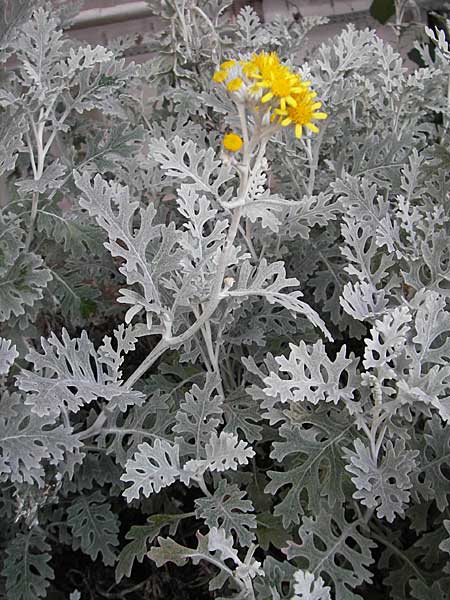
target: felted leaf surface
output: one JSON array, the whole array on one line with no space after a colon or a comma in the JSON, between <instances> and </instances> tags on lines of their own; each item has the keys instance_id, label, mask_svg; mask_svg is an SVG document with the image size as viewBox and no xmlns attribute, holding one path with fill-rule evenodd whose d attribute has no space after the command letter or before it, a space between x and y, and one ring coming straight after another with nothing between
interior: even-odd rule
<instances>
[{"instance_id":1,"label":"felted leaf surface","mask_svg":"<svg viewBox=\"0 0 450 600\"><path fill-rule=\"evenodd\" d=\"M161 489L170 485L180 477L181 471L179 460L179 448L177 444L172 444L165 440L156 439L152 445L145 442L138 446L138 450L131 459L127 460L125 473L121 476L121 480L133 484L124 491L124 495L129 503L133 498L138 498L141 492L147 497L151 494L159 492Z\"/></svg>"},{"instance_id":2,"label":"felted leaf surface","mask_svg":"<svg viewBox=\"0 0 450 600\"><path fill-rule=\"evenodd\" d=\"M31 350L26 359L34 364L33 371L23 369L17 379L20 388L29 393L25 402L32 407L32 411L41 416L58 416L63 408L75 413L83 406L101 397L107 400L111 409L116 406L124 410L127 405L143 402L143 394L136 391L128 390L122 386L121 375L117 368L112 368L105 356L105 351L96 351L86 332L82 331L80 338L70 338L68 332L63 328L61 340L53 333L48 340L41 338L43 354ZM120 344L116 360L120 363L123 358L120 354L129 350L132 346L121 347Z\"/></svg>"},{"instance_id":3,"label":"felted leaf surface","mask_svg":"<svg viewBox=\"0 0 450 600\"><path fill-rule=\"evenodd\" d=\"M189 460L184 467L184 474L186 477L195 476L202 473L206 470L221 472L227 470L237 470L238 466L247 464L249 460L255 454L252 448L243 440L239 440L236 435L222 431L219 435L215 432L212 433L205 447L205 460Z\"/></svg>"},{"instance_id":4,"label":"felted leaf surface","mask_svg":"<svg viewBox=\"0 0 450 600\"><path fill-rule=\"evenodd\" d=\"M371 581L372 575L367 567L374 562L370 550L376 545L359 531L362 523L358 520L347 523L342 510L335 510L331 513L327 510L318 512L317 517L305 517L299 530L300 544L290 542L286 551L288 559L301 558L308 562L308 571L315 575L333 583L334 591L336 600L352 600L361 599L359 595L353 593L352 590L363 583Z\"/></svg>"},{"instance_id":5,"label":"felted leaf surface","mask_svg":"<svg viewBox=\"0 0 450 600\"><path fill-rule=\"evenodd\" d=\"M448 391L450 376L449 360L450 352L450 328L448 324L448 314L445 297L438 293L427 290L421 290L414 296L413 305L417 310L414 324L416 333L409 348L408 356L411 361L411 367L405 383L399 382L400 387L405 391L404 401L411 403L419 401L437 409L442 419L446 421L450 420L450 405Z\"/></svg>"},{"instance_id":6,"label":"felted leaf surface","mask_svg":"<svg viewBox=\"0 0 450 600\"><path fill-rule=\"evenodd\" d=\"M0 322L8 321L13 316L19 316L24 315L28 307L33 307L37 301L42 299L44 290L51 278L49 270L45 268L42 258L32 253L22 254L0 279Z\"/></svg>"},{"instance_id":7,"label":"felted leaf surface","mask_svg":"<svg viewBox=\"0 0 450 600\"><path fill-rule=\"evenodd\" d=\"M352 480L357 489L352 496L369 508L375 508L378 519L386 518L388 522L393 522L397 515L404 516L406 507L410 499L410 491L413 486L410 475L416 468L415 459L420 452L406 449L404 440L400 440L393 444L389 439L386 443L385 451L376 465L369 449L360 439L356 439L354 443L355 450L344 449L344 454L348 462L345 468L353 475Z\"/></svg>"},{"instance_id":8,"label":"felted leaf surface","mask_svg":"<svg viewBox=\"0 0 450 600\"><path fill-rule=\"evenodd\" d=\"M19 225L19 221L12 215L6 215L0 212L0 277L2 280L17 260L24 246L23 231Z\"/></svg>"},{"instance_id":9,"label":"felted leaf surface","mask_svg":"<svg viewBox=\"0 0 450 600\"><path fill-rule=\"evenodd\" d=\"M278 373L273 372L263 380L265 384L264 393L277 399L281 402L302 402L307 401L314 405L320 402L332 402L337 405L339 401L347 402L351 401L357 387L356 362L352 353L347 359L345 345L339 351L334 361L330 360L326 352L323 342L319 340L315 345L308 345L301 341L299 345L290 344L290 353L288 357L280 356L275 359L278 364Z\"/></svg>"},{"instance_id":10,"label":"felted leaf surface","mask_svg":"<svg viewBox=\"0 0 450 600\"><path fill-rule=\"evenodd\" d=\"M220 192L220 188L234 177L230 168L216 158L216 154L213 148L204 149L198 148L192 140L183 141L179 136L175 136L170 145L163 138L151 140L151 155L160 165L167 177L173 178L199 192L209 193L217 200L224 200L233 193L229 186L223 198Z\"/></svg>"},{"instance_id":11,"label":"felted leaf surface","mask_svg":"<svg viewBox=\"0 0 450 600\"><path fill-rule=\"evenodd\" d=\"M284 442L274 442L271 457L284 465L281 471L268 470L270 481L264 491L274 496L288 485L288 490L282 497L282 501L276 501L274 515L283 517L283 526L287 527L290 523L298 523L307 505L310 510L317 511L320 507L322 497L326 498L330 508L343 501L345 496L343 490L344 465L341 448L348 437L352 426L338 421L333 424L333 416L328 419L324 416L322 421L318 419L320 425L311 427L306 417L307 427L283 425L279 430Z\"/></svg>"},{"instance_id":12,"label":"felted leaf surface","mask_svg":"<svg viewBox=\"0 0 450 600\"><path fill-rule=\"evenodd\" d=\"M342 253L348 262L346 270L350 275L355 277L359 281L364 281L371 284L375 288L388 277L390 268L394 265L394 257L379 250L375 237L375 232L371 233L370 229L366 223L360 222L354 217L345 217L342 224L342 234L345 240L345 244L341 249Z\"/></svg>"},{"instance_id":13,"label":"felted leaf surface","mask_svg":"<svg viewBox=\"0 0 450 600\"><path fill-rule=\"evenodd\" d=\"M187 563L188 559L192 560L193 564L198 564L200 560L204 560L213 562L215 566L221 568L221 564L226 565L225 561L229 559L233 561L235 565L240 563L237 552L233 547L233 541L231 536L227 537L223 529L218 529L213 527L206 537L198 533L197 534L198 543L197 548L188 548L177 543L170 538L166 538L158 537L159 546L152 547L148 555L156 564L159 568L167 562L172 562L179 566L183 566ZM229 568L227 568L227 573L220 573L210 584L210 589L216 589L223 586L229 575Z\"/></svg>"},{"instance_id":14,"label":"felted leaf surface","mask_svg":"<svg viewBox=\"0 0 450 600\"><path fill-rule=\"evenodd\" d=\"M15 345L12 345L11 341L0 336L0 375L6 375L17 357L18 357L18 353Z\"/></svg>"},{"instance_id":15,"label":"felted leaf surface","mask_svg":"<svg viewBox=\"0 0 450 600\"><path fill-rule=\"evenodd\" d=\"M73 435L72 428L61 424L55 425L53 416L39 416L34 413L19 394L4 394L0 404L1 409L0 418L0 440L1 456L0 460L1 480L8 478L14 482L44 485L44 467L47 462L53 465L57 465L62 461L67 460L67 455L72 453L81 447L81 442Z\"/></svg>"},{"instance_id":16,"label":"felted leaf surface","mask_svg":"<svg viewBox=\"0 0 450 600\"><path fill-rule=\"evenodd\" d=\"M217 428L222 419L222 397L215 393L218 381L214 375L207 373L203 389L194 384L189 392L185 393L185 401L181 403L176 415L176 423L172 430L182 436L176 438L176 442L180 445L181 454L200 459L205 457L205 446L211 435Z\"/></svg>"},{"instance_id":17,"label":"felted leaf surface","mask_svg":"<svg viewBox=\"0 0 450 600\"><path fill-rule=\"evenodd\" d=\"M39 531L34 528L25 533L17 533L7 549L7 553L3 569L3 574L6 578L6 591L9 598L16 600L35 600L39 598L46 598L50 580L54 579L54 572L52 567L48 564L51 558L50 552L51 548Z\"/></svg>"},{"instance_id":18,"label":"felted leaf surface","mask_svg":"<svg viewBox=\"0 0 450 600\"><path fill-rule=\"evenodd\" d=\"M162 276L179 266L181 254L177 244L178 236L173 223L168 226L153 223L157 211L151 203L145 208L139 208L139 203L131 200L128 187L104 180L100 175L96 175L92 186L89 175L85 173L81 176L74 172L75 184L84 193L80 203L107 233L110 241L104 244L113 257L124 260L119 270L125 277L129 285L138 284L141 289L140 293L122 290L123 295L118 301L132 305L126 316L128 323L142 309L150 313L160 314L163 306L158 282ZM140 220L140 227L134 225L137 210Z\"/></svg>"},{"instance_id":19,"label":"felted leaf surface","mask_svg":"<svg viewBox=\"0 0 450 600\"><path fill-rule=\"evenodd\" d=\"M23 67L21 74L25 84L33 89L38 97L42 101L50 90L52 76L56 75L56 66L60 59L62 48L65 42L62 38L63 32L58 26L58 21L42 8L38 8L33 14L31 19L21 26L20 35L15 38L14 45Z\"/></svg>"},{"instance_id":20,"label":"felted leaf surface","mask_svg":"<svg viewBox=\"0 0 450 600\"><path fill-rule=\"evenodd\" d=\"M376 321L371 332L371 338L366 340L366 347L363 364L367 370L372 369L375 371L380 379L395 377L395 370L390 366L401 353L405 347L407 336L410 330L409 322L411 321L411 315L406 307L398 307L386 315L381 319Z\"/></svg>"},{"instance_id":21,"label":"felted leaf surface","mask_svg":"<svg viewBox=\"0 0 450 600\"><path fill-rule=\"evenodd\" d=\"M0 147L0 175L14 168L20 150L23 150L24 146L22 139L24 134L28 128L25 118L18 113L3 113L0 123L0 139L2 139L2 143Z\"/></svg>"},{"instance_id":22,"label":"felted leaf surface","mask_svg":"<svg viewBox=\"0 0 450 600\"><path fill-rule=\"evenodd\" d=\"M331 600L330 591L329 586L325 586L323 580L320 576L316 579L314 575L308 571L297 570L294 576L294 590L295 594L292 600Z\"/></svg>"},{"instance_id":23,"label":"felted leaf surface","mask_svg":"<svg viewBox=\"0 0 450 600\"><path fill-rule=\"evenodd\" d=\"M231 297L243 297L258 296L263 297L271 304L278 304L295 314L305 315L313 325L319 328L329 340L333 340L331 335L319 315L306 303L298 299L304 295L300 290L286 292L284 288L297 287L299 283L296 278L287 278L284 262L278 261L270 264L263 258L257 267L253 267L248 260L244 261L239 272L239 278L236 287L227 292Z\"/></svg>"},{"instance_id":24,"label":"felted leaf surface","mask_svg":"<svg viewBox=\"0 0 450 600\"><path fill-rule=\"evenodd\" d=\"M256 528L256 516L251 514L254 510L251 500L243 499L246 494L245 491L241 491L235 484L228 484L223 478L211 497L206 497L200 498L195 501L196 509L196 517L204 520L206 525L210 528L215 527L217 528L222 527L228 535L235 533L240 546L249 546L255 538L255 533L251 530Z\"/></svg>"},{"instance_id":25,"label":"felted leaf surface","mask_svg":"<svg viewBox=\"0 0 450 600\"><path fill-rule=\"evenodd\" d=\"M259 412L257 403L243 389L237 389L234 394L228 394L223 404L223 409L225 424L223 431L243 436L249 443L262 439L262 427L259 423L261 419Z\"/></svg>"},{"instance_id":26,"label":"felted leaf surface","mask_svg":"<svg viewBox=\"0 0 450 600\"><path fill-rule=\"evenodd\" d=\"M125 536L127 540L131 540L122 549L119 555L115 573L117 583L121 581L123 577L130 577L135 559L141 564L148 552L148 545L153 541L163 528L169 525L171 534L175 534L180 520L185 516L174 514L171 515L165 514L153 515L148 518L146 525L136 525L132 526Z\"/></svg>"},{"instance_id":27,"label":"felted leaf surface","mask_svg":"<svg viewBox=\"0 0 450 600\"><path fill-rule=\"evenodd\" d=\"M100 553L104 565L113 565L116 560L115 548L118 544L119 520L117 515L112 513L110 505L99 490L89 496L79 495L68 509L68 524L72 531L73 539L72 545L74 550L80 549L95 561Z\"/></svg>"},{"instance_id":28,"label":"felted leaf surface","mask_svg":"<svg viewBox=\"0 0 450 600\"><path fill-rule=\"evenodd\" d=\"M102 173L108 170L110 171L117 168L117 160L121 161L133 155L142 143L144 131L142 127L131 128L127 122L114 124L105 130L101 130L92 137L87 138L86 158L83 160L82 164L77 166L77 169L85 168L92 163L95 165L95 169Z\"/></svg>"},{"instance_id":29,"label":"felted leaf surface","mask_svg":"<svg viewBox=\"0 0 450 600\"><path fill-rule=\"evenodd\" d=\"M417 436L412 446L420 451L417 468L413 473L414 493L425 500L435 500L438 509L442 512L447 508L450 495L450 481L447 475L448 464L450 460L450 444L449 425L442 422L439 416L435 414L426 423L423 434Z\"/></svg>"},{"instance_id":30,"label":"felted leaf surface","mask_svg":"<svg viewBox=\"0 0 450 600\"><path fill-rule=\"evenodd\" d=\"M50 190L58 189L62 184L62 180L66 171L66 167L57 158L55 161L46 167L42 175L38 180L32 179L25 179L21 180L16 183L19 193L25 195L34 192L44 194Z\"/></svg>"}]
</instances>

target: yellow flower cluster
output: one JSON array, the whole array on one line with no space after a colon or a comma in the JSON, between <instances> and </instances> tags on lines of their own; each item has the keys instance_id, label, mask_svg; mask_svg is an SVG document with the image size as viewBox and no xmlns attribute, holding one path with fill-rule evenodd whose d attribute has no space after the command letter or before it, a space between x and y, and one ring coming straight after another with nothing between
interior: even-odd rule
<instances>
[{"instance_id":1,"label":"yellow flower cluster","mask_svg":"<svg viewBox=\"0 0 450 600\"><path fill-rule=\"evenodd\" d=\"M304 127L315 133L320 131L314 121L326 119L328 114L319 110L323 104L316 100L317 93L310 89L311 82L302 80L301 76L282 63L276 53L266 53L262 51L252 56L249 60L229 60L223 63L218 71L214 72L213 81L224 85L229 92L236 95L235 100L253 104L256 110L267 110L270 114L270 120L283 126L294 125L296 138L301 138Z\"/></svg>"}]
</instances>

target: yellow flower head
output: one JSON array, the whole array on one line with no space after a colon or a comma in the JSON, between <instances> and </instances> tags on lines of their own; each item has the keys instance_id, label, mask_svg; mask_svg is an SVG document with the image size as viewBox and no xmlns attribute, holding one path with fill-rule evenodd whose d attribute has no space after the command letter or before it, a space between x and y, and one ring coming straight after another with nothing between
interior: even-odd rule
<instances>
[{"instance_id":1,"label":"yellow flower head","mask_svg":"<svg viewBox=\"0 0 450 600\"><path fill-rule=\"evenodd\" d=\"M216 71L213 76L213 80L217 83L221 83L225 81L228 75L227 71L219 70L220 71Z\"/></svg>"},{"instance_id":2,"label":"yellow flower head","mask_svg":"<svg viewBox=\"0 0 450 600\"><path fill-rule=\"evenodd\" d=\"M227 90L233 92L239 90L242 86L243 85L243 81L240 77L236 77L229 81L227 85Z\"/></svg>"},{"instance_id":3,"label":"yellow flower head","mask_svg":"<svg viewBox=\"0 0 450 600\"><path fill-rule=\"evenodd\" d=\"M294 94L299 92L308 87L309 82L303 82L298 74L293 73L290 68L280 63L279 56L275 53L267 54L263 52L253 55L252 59L243 63L243 71L249 79L257 80L254 89L260 88L265 91L261 99L262 104L267 103L273 99L277 102L282 110L285 110L286 105L295 106Z\"/></svg>"},{"instance_id":4,"label":"yellow flower head","mask_svg":"<svg viewBox=\"0 0 450 600\"><path fill-rule=\"evenodd\" d=\"M321 120L326 119L328 115L323 112L315 112L322 107L322 103L315 100L316 93L305 89L298 93L294 93L295 106L288 105L285 110L280 110L274 111L281 116L281 125L286 126L293 124L295 127L295 134L298 139L302 136L303 126L316 134L319 130L318 126L312 120Z\"/></svg>"},{"instance_id":5,"label":"yellow flower head","mask_svg":"<svg viewBox=\"0 0 450 600\"><path fill-rule=\"evenodd\" d=\"M245 75L251 79L262 79L266 75L274 68L280 64L279 58L277 54L273 52L268 54L262 51L258 54L254 54L250 60L246 61L241 61L242 68Z\"/></svg>"},{"instance_id":6,"label":"yellow flower head","mask_svg":"<svg viewBox=\"0 0 450 600\"><path fill-rule=\"evenodd\" d=\"M224 148L230 152L237 152L242 148L243 144L243 139L237 134L232 132L228 133L224 136L223 143Z\"/></svg>"}]
</instances>

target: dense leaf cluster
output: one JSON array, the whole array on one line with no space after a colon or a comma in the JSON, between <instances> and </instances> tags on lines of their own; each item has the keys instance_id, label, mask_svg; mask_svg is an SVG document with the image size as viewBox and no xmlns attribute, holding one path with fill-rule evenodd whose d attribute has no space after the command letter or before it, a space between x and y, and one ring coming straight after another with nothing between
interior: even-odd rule
<instances>
[{"instance_id":1,"label":"dense leaf cluster","mask_svg":"<svg viewBox=\"0 0 450 600\"><path fill-rule=\"evenodd\" d=\"M322 24L321 19L263 24L250 8L245 7L232 25L220 0L150 2L163 30L152 42L155 58L139 66L122 57L132 40L121 40L110 49L78 43L64 33L67 16L43 2L20 2L0 23L0 113L2 197L0 217L0 501L3 592L8 600L37 600L54 588L74 599L91 597L82 582L60 577L55 564L62 551L74 551L110 568L109 588L131 595L164 565L207 564L211 597L250 600L449 599L450 392L449 107L450 50L443 31L426 31L432 47L416 44L425 67L409 71L398 52L372 32L350 26L312 52L299 68L316 89L329 116L318 135L297 140L287 131L274 134L262 155L243 170L221 146L222 134L243 124L234 102L210 78L223 59L271 49L293 65L310 28Z\"/></svg>"}]
</instances>

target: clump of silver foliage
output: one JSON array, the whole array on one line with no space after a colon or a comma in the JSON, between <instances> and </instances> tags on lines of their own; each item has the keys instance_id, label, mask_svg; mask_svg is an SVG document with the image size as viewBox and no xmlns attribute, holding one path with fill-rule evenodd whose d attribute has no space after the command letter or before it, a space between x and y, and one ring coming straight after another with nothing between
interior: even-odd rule
<instances>
[{"instance_id":1,"label":"clump of silver foliage","mask_svg":"<svg viewBox=\"0 0 450 600\"><path fill-rule=\"evenodd\" d=\"M78 550L116 570L116 596L134 584L133 564L147 561L149 569L207 561L216 597L250 600L351 600L371 598L373 584L391 600L449 598L450 392L450 197L449 108L450 50L443 32L426 31L417 48L424 66L410 71L397 51L370 31L350 26L297 62L298 50L305 54L308 30L324 22L318 19L265 24L247 7L232 24L222 0L187 2L151 0L162 33L144 41L153 57L139 66L124 57L135 42L133 36L116 41L112 48L80 44L63 31L72 17L41 2L13 2L1 21L0 132L1 211L0 216L0 504L4 594L8 600L45 599L56 577L50 555L60 546ZM211 77L223 60L271 50L312 82L328 115L317 135L297 138L281 129L246 155L245 164L221 147L224 133L243 128L242 113ZM130 505L146 516L119 541L120 518ZM198 531L195 543L187 545L183 533L187 522ZM70 598L85 598L82 586ZM256 125L246 115L245 127Z\"/></svg>"}]
</instances>

